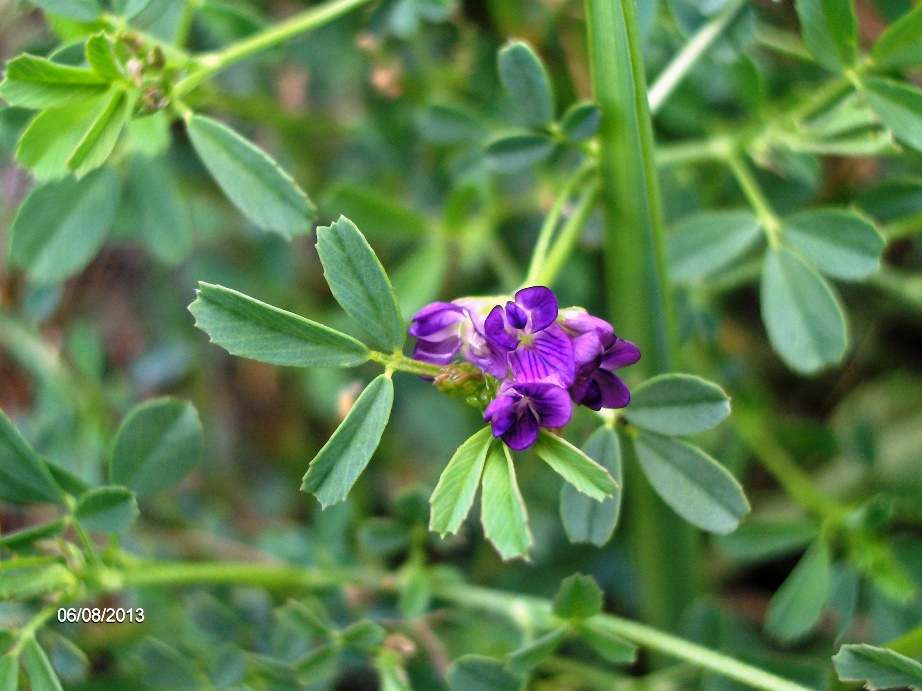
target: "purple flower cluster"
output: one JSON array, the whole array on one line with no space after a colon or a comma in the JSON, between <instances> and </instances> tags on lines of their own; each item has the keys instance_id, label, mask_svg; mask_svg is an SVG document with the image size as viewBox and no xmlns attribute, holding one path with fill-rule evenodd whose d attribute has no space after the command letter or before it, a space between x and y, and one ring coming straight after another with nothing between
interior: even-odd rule
<instances>
[{"instance_id":1,"label":"purple flower cluster","mask_svg":"<svg viewBox=\"0 0 922 691\"><path fill-rule=\"evenodd\" d=\"M527 449L537 440L539 429L564 427L572 417L573 403L594 409L626 407L631 397L626 384L613 372L640 360L640 351L634 344L616 336L610 324L576 307L559 310L556 295L546 286L522 288L504 306L491 299L465 298L448 303L438 302L426 306L414 316L408 333L418 339L413 358L437 365L449 365L459 352L469 362L500 382L496 396L486 407L484 419L491 424L493 434L515 450Z\"/></svg>"}]
</instances>

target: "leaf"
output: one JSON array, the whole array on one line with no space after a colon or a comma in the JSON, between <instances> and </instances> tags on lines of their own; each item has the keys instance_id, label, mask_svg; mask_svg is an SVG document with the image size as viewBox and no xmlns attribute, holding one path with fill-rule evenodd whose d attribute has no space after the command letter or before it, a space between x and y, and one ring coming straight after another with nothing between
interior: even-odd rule
<instances>
[{"instance_id":1,"label":"leaf","mask_svg":"<svg viewBox=\"0 0 922 691\"><path fill-rule=\"evenodd\" d=\"M63 503L62 495L41 458L19 432L4 412L0 409L0 498L15 503L40 502Z\"/></svg>"},{"instance_id":2,"label":"leaf","mask_svg":"<svg viewBox=\"0 0 922 691\"><path fill-rule=\"evenodd\" d=\"M726 393L717 385L695 376L686 374L665 374L647 380L632 391L631 400L623 415L632 424L645 429L667 435L690 435L711 429L727 418L730 413L730 403Z\"/></svg>"},{"instance_id":3,"label":"leaf","mask_svg":"<svg viewBox=\"0 0 922 691\"><path fill-rule=\"evenodd\" d=\"M590 542L600 547L608 542L617 524L620 512L622 493L621 486L622 476L620 444L616 433L608 427L601 427L590 436L583 447L584 453L608 471L617 485L611 497L598 502L585 495L567 482L562 488L560 510L564 527L570 542Z\"/></svg>"},{"instance_id":4,"label":"leaf","mask_svg":"<svg viewBox=\"0 0 922 691\"><path fill-rule=\"evenodd\" d=\"M49 12L80 22L91 22L97 19L102 11L96 0L31 0L31 3Z\"/></svg>"},{"instance_id":5,"label":"leaf","mask_svg":"<svg viewBox=\"0 0 922 691\"><path fill-rule=\"evenodd\" d=\"M715 542L720 551L730 558L753 563L777 559L803 548L818 536L819 528L814 522L802 519L787 519L783 520L748 520L743 522L737 530L728 535L719 537Z\"/></svg>"},{"instance_id":6,"label":"leaf","mask_svg":"<svg viewBox=\"0 0 922 691\"><path fill-rule=\"evenodd\" d=\"M256 300L231 289L200 282L197 298L188 308L195 317L197 326L207 333L213 341L232 354L278 365L310 367L353 367L368 361L369 351L365 346L353 338L315 322Z\"/></svg>"},{"instance_id":7,"label":"leaf","mask_svg":"<svg viewBox=\"0 0 922 691\"><path fill-rule=\"evenodd\" d=\"M740 521L749 511L749 504L739 483L722 465L699 449L684 442L642 430L635 439L636 453L641 466L650 483L665 502L687 521L706 531L724 534L736 529Z\"/></svg>"},{"instance_id":8,"label":"leaf","mask_svg":"<svg viewBox=\"0 0 922 691\"><path fill-rule=\"evenodd\" d=\"M170 122L165 112L163 110L131 119L126 128L127 137L132 150L149 158L154 158L165 152L169 146L171 141Z\"/></svg>"},{"instance_id":9,"label":"leaf","mask_svg":"<svg viewBox=\"0 0 922 691\"><path fill-rule=\"evenodd\" d=\"M445 681L451 691L520 691L523 687L523 681L520 676L503 668L502 663L492 658L479 655L464 655L453 662L448 671Z\"/></svg>"},{"instance_id":10,"label":"leaf","mask_svg":"<svg viewBox=\"0 0 922 691\"><path fill-rule=\"evenodd\" d=\"M134 156L130 162L128 176L128 193L138 214L137 220L144 243L158 259L170 265L178 263L188 255L192 245L192 230L189 215L177 188L175 180L162 160L150 159L143 156Z\"/></svg>"},{"instance_id":11,"label":"leaf","mask_svg":"<svg viewBox=\"0 0 922 691\"><path fill-rule=\"evenodd\" d=\"M796 7L803 37L813 55L821 65L833 71L841 71L854 63L857 52L857 24L852 0L797 0Z\"/></svg>"},{"instance_id":12,"label":"leaf","mask_svg":"<svg viewBox=\"0 0 922 691\"><path fill-rule=\"evenodd\" d=\"M335 298L352 319L378 344L391 351L399 351L405 342L406 334L404 323L389 279L376 255L363 236L350 220L341 216L333 225L317 228L317 248L327 281Z\"/></svg>"},{"instance_id":13,"label":"leaf","mask_svg":"<svg viewBox=\"0 0 922 691\"><path fill-rule=\"evenodd\" d=\"M108 87L107 81L91 70L56 63L44 58L25 54L7 62L4 80L0 85L0 97L4 98L10 105L38 109L57 108L81 102L102 95Z\"/></svg>"},{"instance_id":14,"label":"leaf","mask_svg":"<svg viewBox=\"0 0 922 691\"><path fill-rule=\"evenodd\" d=\"M130 100L124 90L114 87L106 97L104 106L78 143L67 163L68 168L79 178L102 165L112 152L126 122L131 108Z\"/></svg>"},{"instance_id":15,"label":"leaf","mask_svg":"<svg viewBox=\"0 0 922 691\"><path fill-rule=\"evenodd\" d=\"M413 691L409 681L409 677L403 665L403 658L399 652L384 648L376 655L374 665L378 673L380 686L380 691Z\"/></svg>"},{"instance_id":16,"label":"leaf","mask_svg":"<svg viewBox=\"0 0 922 691\"><path fill-rule=\"evenodd\" d=\"M922 151L922 90L901 82L882 78L867 78L862 80L863 93L868 103L897 139L917 150Z\"/></svg>"},{"instance_id":17,"label":"leaf","mask_svg":"<svg viewBox=\"0 0 922 691\"><path fill-rule=\"evenodd\" d=\"M829 276L846 280L861 280L880 269L880 258L886 243L871 221L855 212L842 209L814 209L789 216L783 222L783 238Z\"/></svg>"},{"instance_id":18,"label":"leaf","mask_svg":"<svg viewBox=\"0 0 922 691\"><path fill-rule=\"evenodd\" d=\"M784 247L767 251L762 273L760 301L762 316L772 347L790 368L802 374L811 374L841 361L844 356L848 341L847 327L842 309L836 296L827 282L809 265Z\"/></svg>"},{"instance_id":19,"label":"leaf","mask_svg":"<svg viewBox=\"0 0 922 691\"><path fill-rule=\"evenodd\" d=\"M113 486L92 489L81 497L74 509L74 517L86 528L92 531L107 533L122 533L133 523L139 513L136 497L133 492L124 487Z\"/></svg>"},{"instance_id":20,"label":"leaf","mask_svg":"<svg viewBox=\"0 0 922 691\"><path fill-rule=\"evenodd\" d=\"M553 654L568 632L565 625L551 630L545 634L508 654L507 659L507 666L513 673L525 674L543 662Z\"/></svg>"},{"instance_id":21,"label":"leaf","mask_svg":"<svg viewBox=\"0 0 922 691\"><path fill-rule=\"evenodd\" d=\"M535 445L536 454L549 465L569 483L581 492L598 501L611 497L617 485L607 470L590 458L580 450L562 438L542 430Z\"/></svg>"},{"instance_id":22,"label":"leaf","mask_svg":"<svg viewBox=\"0 0 922 691\"><path fill-rule=\"evenodd\" d=\"M527 511L516 481L515 470L509 450L504 444L497 444L488 455L482 478L481 519L485 536L494 546L504 561L518 557L527 558L528 553L533 544L533 538L528 523Z\"/></svg>"},{"instance_id":23,"label":"leaf","mask_svg":"<svg viewBox=\"0 0 922 691\"><path fill-rule=\"evenodd\" d=\"M3 576L0 580L0 598L8 600L14 598L21 600L28 600L73 587L77 582L75 576L71 574L68 568L62 564L56 563L46 566L16 568L14 560L14 566L7 568L0 572Z\"/></svg>"},{"instance_id":24,"label":"leaf","mask_svg":"<svg viewBox=\"0 0 922 691\"><path fill-rule=\"evenodd\" d=\"M21 207L13 223L10 245L10 259L13 264L28 271L33 282L40 284L59 282L82 270L97 253L113 223L120 195L120 185L117 174L113 170L105 169L89 174L81 180L68 179L42 184L31 191Z\"/></svg>"},{"instance_id":25,"label":"leaf","mask_svg":"<svg viewBox=\"0 0 922 691\"><path fill-rule=\"evenodd\" d=\"M872 59L877 65L887 68L902 68L911 67L922 64L922 6L917 6L888 28L875 43L871 52Z\"/></svg>"},{"instance_id":26,"label":"leaf","mask_svg":"<svg viewBox=\"0 0 922 691\"><path fill-rule=\"evenodd\" d=\"M831 562L828 548L822 540L817 540L811 545L771 599L766 616L765 629L771 635L782 642L793 642L800 639L816 626L824 610L831 583Z\"/></svg>"},{"instance_id":27,"label":"leaf","mask_svg":"<svg viewBox=\"0 0 922 691\"><path fill-rule=\"evenodd\" d=\"M509 44L499 51L498 60L498 67L501 83L511 97L514 105L525 123L533 127L545 127L554 120L554 99L549 79L542 63L531 47L524 43L516 41Z\"/></svg>"},{"instance_id":28,"label":"leaf","mask_svg":"<svg viewBox=\"0 0 922 691\"><path fill-rule=\"evenodd\" d=\"M554 142L544 134L514 134L500 137L492 140L487 145L486 150L487 162L491 169L499 173L517 173L540 163L550 156L554 148Z\"/></svg>"},{"instance_id":29,"label":"leaf","mask_svg":"<svg viewBox=\"0 0 922 691\"><path fill-rule=\"evenodd\" d=\"M884 689L898 687L922 688L922 663L888 649L862 644L843 645L832 660L840 680L862 682L873 689Z\"/></svg>"},{"instance_id":30,"label":"leaf","mask_svg":"<svg viewBox=\"0 0 922 691\"><path fill-rule=\"evenodd\" d=\"M399 582L399 590L398 607L404 619L413 619L425 615L429 608L431 597L431 590L428 573L425 567L421 564L411 563L401 571Z\"/></svg>"},{"instance_id":31,"label":"leaf","mask_svg":"<svg viewBox=\"0 0 922 691\"><path fill-rule=\"evenodd\" d=\"M364 651L369 651L381 645L386 637L387 631L381 626L375 622L369 619L363 619L352 624L342 631L340 638L343 644L351 646Z\"/></svg>"},{"instance_id":32,"label":"leaf","mask_svg":"<svg viewBox=\"0 0 922 691\"><path fill-rule=\"evenodd\" d=\"M444 536L447 533L456 533L467 516L473 503L493 437L490 427L485 427L465 441L457 450L442 473L430 500L432 506L429 529Z\"/></svg>"},{"instance_id":33,"label":"leaf","mask_svg":"<svg viewBox=\"0 0 922 691\"><path fill-rule=\"evenodd\" d=\"M687 283L712 275L729 266L757 244L762 235L761 226L756 216L748 210L722 210L697 213L681 219L667 236L670 277L674 282Z\"/></svg>"},{"instance_id":34,"label":"leaf","mask_svg":"<svg viewBox=\"0 0 922 691\"><path fill-rule=\"evenodd\" d=\"M372 381L359 397L341 424L311 462L300 489L315 494L324 508L345 499L357 479L365 468L378 445L389 418L393 401L393 382L388 375L382 374Z\"/></svg>"},{"instance_id":35,"label":"leaf","mask_svg":"<svg viewBox=\"0 0 922 691\"><path fill-rule=\"evenodd\" d=\"M601 618L594 618L579 623L577 629L581 636L592 648L595 652L608 662L615 664L633 664L637 657L637 647L621 638L607 627Z\"/></svg>"},{"instance_id":36,"label":"leaf","mask_svg":"<svg viewBox=\"0 0 922 691\"><path fill-rule=\"evenodd\" d=\"M428 226L427 219L420 213L395 201L392 195L386 195L365 187L341 184L335 187L324 207L332 217L344 216L352 220L356 226L361 227L366 237L383 241L401 241L410 240L426 234Z\"/></svg>"},{"instance_id":37,"label":"leaf","mask_svg":"<svg viewBox=\"0 0 922 691\"><path fill-rule=\"evenodd\" d=\"M421 135L426 141L438 145L449 145L480 142L485 135L485 128L476 115L463 106L447 103L434 103L426 107L418 121L418 125ZM350 213L342 212L348 216L352 217ZM359 223L364 228L365 224Z\"/></svg>"},{"instance_id":38,"label":"leaf","mask_svg":"<svg viewBox=\"0 0 922 691\"><path fill-rule=\"evenodd\" d=\"M117 433L111 459L109 476L112 483L125 486L141 497L168 488L177 483L189 473L202 458L204 446L204 434L196 409L192 404L171 398L161 398L146 402L134 408L122 423Z\"/></svg>"},{"instance_id":39,"label":"leaf","mask_svg":"<svg viewBox=\"0 0 922 691\"><path fill-rule=\"evenodd\" d=\"M87 41L85 51L87 62L99 76L108 81L117 81L124 78L123 72L114 55L109 40L103 32L92 36Z\"/></svg>"},{"instance_id":40,"label":"leaf","mask_svg":"<svg viewBox=\"0 0 922 691\"><path fill-rule=\"evenodd\" d=\"M570 141L579 143L590 139L597 133L601 120L601 112L597 105L590 102L582 101L574 104L567 110L561 121L561 131Z\"/></svg>"},{"instance_id":41,"label":"leaf","mask_svg":"<svg viewBox=\"0 0 922 691\"><path fill-rule=\"evenodd\" d=\"M22 650L22 654L31 690L36 691L63 691L63 687L53 669L47 656L33 636L29 636L26 640Z\"/></svg>"},{"instance_id":42,"label":"leaf","mask_svg":"<svg viewBox=\"0 0 922 691\"><path fill-rule=\"evenodd\" d=\"M334 676L338 668L340 653L340 647L333 643L321 645L311 651L295 664L298 681L305 686L329 679Z\"/></svg>"},{"instance_id":43,"label":"leaf","mask_svg":"<svg viewBox=\"0 0 922 691\"><path fill-rule=\"evenodd\" d=\"M593 617L601 612L603 604L603 592L594 579L590 576L577 573L563 580L559 590L554 599L552 611L558 617L570 620L583 620Z\"/></svg>"},{"instance_id":44,"label":"leaf","mask_svg":"<svg viewBox=\"0 0 922 691\"><path fill-rule=\"evenodd\" d=\"M28 547L38 540L54 537L63 532L68 526L67 522L63 517L56 520L10 533L10 531L0 536L0 547L15 550L22 547Z\"/></svg>"},{"instance_id":45,"label":"leaf","mask_svg":"<svg viewBox=\"0 0 922 691\"><path fill-rule=\"evenodd\" d=\"M0 691L17 691L18 685L18 656L12 653L8 653L0 657Z\"/></svg>"},{"instance_id":46,"label":"leaf","mask_svg":"<svg viewBox=\"0 0 922 691\"><path fill-rule=\"evenodd\" d=\"M276 232L289 239L295 235L305 233L311 229L315 210L314 206L293 180L272 158L234 131L216 120L195 114L187 121L187 130L195 150L212 176L233 204L258 225L267 230Z\"/></svg>"}]
</instances>

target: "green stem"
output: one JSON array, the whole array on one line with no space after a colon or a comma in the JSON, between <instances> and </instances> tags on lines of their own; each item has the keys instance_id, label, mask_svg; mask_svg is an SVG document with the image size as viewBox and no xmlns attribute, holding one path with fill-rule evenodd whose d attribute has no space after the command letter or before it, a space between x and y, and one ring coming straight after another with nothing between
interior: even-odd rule
<instances>
[{"instance_id":1,"label":"green stem","mask_svg":"<svg viewBox=\"0 0 922 691\"><path fill-rule=\"evenodd\" d=\"M173 92L174 97L180 97L227 67L250 56L328 23L358 7L371 1L369 0L331 0L325 4L313 7L290 18L216 52L201 56L197 61L200 67L175 85Z\"/></svg>"},{"instance_id":2,"label":"green stem","mask_svg":"<svg viewBox=\"0 0 922 691\"><path fill-rule=\"evenodd\" d=\"M524 286L532 286L538 284L538 277L544 265L553 236L570 198L593 170L596 162L587 159L569 178L555 200L545 220L536 243L527 275L524 282Z\"/></svg>"},{"instance_id":3,"label":"green stem","mask_svg":"<svg viewBox=\"0 0 922 691\"><path fill-rule=\"evenodd\" d=\"M89 557L90 563L97 567L101 565L101 561L95 546L89 535L76 519L71 517L70 523Z\"/></svg>"},{"instance_id":4,"label":"green stem","mask_svg":"<svg viewBox=\"0 0 922 691\"><path fill-rule=\"evenodd\" d=\"M778 52L815 64L815 59L800 36L792 32L786 31L760 22L755 29L755 37L758 42L767 47Z\"/></svg>"},{"instance_id":5,"label":"green stem","mask_svg":"<svg viewBox=\"0 0 922 691\"><path fill-rule=\"evenodd\" d=\"M318 567L305 569L283 565L233 562L213 563L137 561L124 570L106 569L90 572L89 576L104 592L113 592L132 587L161 587L208 584L247 585L277 590L323 590L350 584L390 593L397 585L393 575L377 571L361 571ZM595 619L611 633L637 644L765 691L807 691L803 687L725 655L648 626L608 614L601 614ZM437 598L477 610L495 613L518 621L524 613L542 628L551 628L561 623L553 616L551 602L542 599L468 585L449 579L437 579L432 583L433 595ZM26 626L33 633L58 609L55 605L48 608Z\"/></svg>"},{"instance_id":6,"label":"green stem","mask_svg":"<svg viewBox=\"0 0 922 691\"><path fill-rule=\"evenodd\" d=\"M906 238L917 234L922 233L922 213L918 213L890 223L882 228L882 232L888 241Z\"/></svg>"},{"instance_id":7,"label":"green stem","mask_svg":"<svg viewBox=\"0 0 922 691\"><path fill-rule=\"evenodd\" d=\"M405 356L399 353L389 354L376 351L372 351L370 359L381 364L387 369L397 371L424 376L435 377L441 374L445 371L442 367L435 365L419 361Z\"/></svg>"},{"instance_id":8,"label":"green stem","mask_svg":"<svg viewBox=\"0 0 922 691\"><path fill-rule=\"evenodd\" d=\"M668 167L712 161L725 161L727 145L720 139L704 139L657 146L655 160L658 167Z\"/></svg>"},{"instance_id":9,"label":"green stem","mask_svg":"<svg viewBox=\"0 0 922 691\"><path fill-rule=\"evenodd\" d=\"M610 633L634 643L676 659L683 660L731 679L765 691L807 691L805 687L725 655L646 625L609 614L597 615L596 621ZM433 589L433 595L468 607L513 617L522 609L528 609L534 618L547 628L553 627L556 622L551 609L551 603L544 600L462 584L436 584Z\"/></svg>"},{"instance_id":10,"label":"green stem","mask_svg":"<svg viewBox=\"0 0 922 691\"><path fill-rule=\"evenodd\" d=\"M777 247L781 225L780 220L774 211L757 180L739 152L731 150L727 153L726 161L753 209L760 220L770 245Z\"/></svg>"},{"instance_id":11,"label":"green stem","mask_svg":"<svg viewBox=\"0 0 922 691\"><path fill-rule=\"evenodd\" d=\"M595 209L599 194L600 184L594 181L583 193L576 207L562 228L559 235L546 259L534 278L528 285L544 285L549 286L553 284L564 264L571 254L581 234L583 228Z\"/></svg>"},{"instance_id":12,"label":"green stem","mask_svg":"<svg viewBox=\"0 0 922 691\"><path fill-rule=\"evenodd\" d=\"M20 629L17 635L16 642L7 653L15 657L19 655L27 641L34 637L38 630L40 629L55 615L59 608L59 603L55 603L47 606L41 610Z\"/></svg>"},{"instance_id":13,"label":"green stem","mask_svg":"<svg viewBox=\"0 0 922 691\"><path fill-rule=\"evenodd\" d=\"M741 9L747 4L747 0L732 0L723 11L702 26L673 59L650 87L648 96L650 112L655 114L705 52L733 21Z\"/></svg>"}]
</instances>

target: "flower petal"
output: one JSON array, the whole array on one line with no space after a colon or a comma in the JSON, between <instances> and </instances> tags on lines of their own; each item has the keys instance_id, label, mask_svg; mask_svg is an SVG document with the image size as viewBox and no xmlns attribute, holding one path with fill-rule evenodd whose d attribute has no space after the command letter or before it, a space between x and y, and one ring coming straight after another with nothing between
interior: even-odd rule
<instances>
[{"instance_id":1,"label":"flower petal","mask_svg":"<svg viewBox=\"0 0 922 691\"><path fill-rule=\"evenodd\" d=\"M408 331L409 335L418 338L428 338L433 341L442 340L438 337L432 338L438 332L455 325L465 319L466 315L464 310L460 307L450 303L436 302L428 305L417 312L414 316ZM444 337L450 334L439 334Z\"/></svg>"},{"instance_id":2,"label":"flower petal","mask_svg":"<svg viewBox=\"0 0 922 691\"><path fill-rule=\"evenodd\" d=\"M511 449L519 451L526 449L533 445L538 438L539 428L538 423L534 415L530 410L526 408L514 424L501 436L503 440Z\"/></svg>"},{"instance_id":3,"label":"flower petal","mask_svg":"<svg viewBox=\"0 0 922 691\"><path fill-rule=\"evenodd\" d=\"M524 329L528 322L528 313L514 302L507 302L505 310L505 315L507 323L512 327L516 329Z\"/></svg>"},{"instance_id":4,"label":"flower petal","mask_svg":"<svg viewBox=\"0 0 922 691\"><path fill-rule=\"evenodd\" d=\"M420 361L438 365L445 365L450 363L460 348L461 342L459 337L454 336L438 341L418 340L414 349L413 358Z\"/></svg>"},{"instance_id":5,"label":"flower petal","mask_svg":"<svg viewBox=\"0 0 922 691\"><path fill-rule=\"evenodd\" d=\"M539 426L549 428L563 427L571 420L573 407L571 399L566 389L557 385L544 383L528 383L516 385L515 389L528 398L528 402L537 419Z\"/></svg>"},{"instance_id":6,"label":"flower petal","mask_svg":"<svg viewBox=\"0 0 922 691\"><path fill-rule=\"evenodd\" d=\"M513 350L518 343L518 336L512 334L507 331L505 315L503 308L498 305L491 310L484 322L484 334L486 338L493 345L504 348L508 350Z\"/></svg>"},{"instance_id":7,"label":"flower petal","mask_svg":"<svg viewBox=\"0 0 922 691\"><path fill-rule=\"evenodd\" d=\"M575 375L575 367L573 349L569 339L561 327L554 324L535 335L529 345L520 344L518 348L510 354L509 361L517 381L530 382L541 381L550 379L563 386L569 386L573 382Z\"/></svg>"},{"instance_id":8,"label":"flower petal","mask_svg":"<svg viewBox=\"0 0 922 691\"><path fill-rule=\"evenodd\" d=\"M575 367L577 376L583 374L587 374L594 370L600 365L604 351L604 346L598 334L592 330L588 332L570 339L573 350Z\"/></svg>"},{"instance_id":9,"label":"flower petal","mask_svg":"<svg viewBox=\"0 0 922 691\"><path fill-rule=\"evenodd\" d=\"M468 328L464 329L461 347L462 354L467 360L487 373L499 379L506 379L509 369L506 351L491 344L472 324Z\"/></svg>"},{"instance_id":10,"label":"flower petal","mask_svg":"<svg viewBox=\"0 0 922 691\"><path fill-rule=\"evenodd\" d=\"M624 408L630 401L630 392L627 386L619 377L604 369L599 369L592 376L592 380L599 386L601 393L601 405L605 408Z\"/></svg>"},{"instance_id":11,"label":"flower petal","mask_svg":"<svg viewBox=\"0 0 922 691\"><path fill-rule=\"evenodd\" d=\"M531 332L535 333L546 328L556 320L558 315L558 301L553 291L544 286L534 286L519 290L515 295L515 302L531 315Z\"/></svg>"},{"instance_id":12,"label":"flower petal","mask_svg":"<svg viewBox=\"0 0 922 691\"><path fill-rule=\"evenodd\" d=\"M639 348L631 342L620 338L616 338L614 344L607 349L603 357L601 367L610 371L636 363L642 357Z\"/></svg>"},{"instance_id":13,"label":"flower petal","mask_svg":"<svg viewBox=\"0 0 922 691\"><path fill-rule=\"evenodd\" d=\"M511 396L499 396L490 403L487 407L484 414L484 420L491 424L492 432L494 437L499 437L510 429L517 422L517 399Z\"/></svg>"}]
</instances>

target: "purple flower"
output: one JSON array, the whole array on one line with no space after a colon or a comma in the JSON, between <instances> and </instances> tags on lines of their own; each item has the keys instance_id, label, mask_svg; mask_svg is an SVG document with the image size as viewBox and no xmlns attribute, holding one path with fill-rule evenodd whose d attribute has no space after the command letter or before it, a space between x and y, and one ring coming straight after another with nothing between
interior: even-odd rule
<instances>
[{"instance_id":1,"label":"purple flower","mask_svg":"<svg viewBox=\"0 0 922 691\"><path fill-rule=\"evenodd\" d=\"M435 302L421 309L413 318L407 333L418 339L412 356L418 360L442 366L449 364L460 350L465 359L497 378L505 378L509 371L505 353L488 342L483 332L484 315L490 304L482 299L464 298L449 303Z\"/></svg>"},{"instance_id":2,"label":"purple flower","mask_svg":"<svg viewBox=\"0 0 922 691\"><path fill-rule=\"evenodd\" d=\"M514 450L522 450L531 446L537 440L540 427L549 428L563 427L568 423L572 415L572 402L566 389L555 384L546 382L512 382L508 381L503 383L497 396L487 407L484 414L484 419L491 424L494 437L501 437L506 444Z\"/></svg>"},{"instance_id":3,"label":"purple flower","mask_svg":"<svg viewBox=\"0 0 922 691\"><path fill-rule=\"evenodd\" d=\"M625 383L613 371L638 362L642 355L636 345L616 336L612 327L608 322L590 315L581 308L569 308L561 313L561 324L571 341L574 353L575 378L569 390L574 402L598 411L602 408L623 408L630 402L630 393Z\"/></svg>"},{"instance_id":4,"label":"purple flower","mask_svg":"<svg viewBox=\"0 0 922 691\"><path fill-rule=\"evenodd\" d=\"M484 321L484 335L491 345L508 352L508 361L516 381L525 382L551 381L565 387L574 382L575 368L573 348L566 333L556 322L558 314L558 305L556 297L548 287L536 286L519 290L515 295L515 299L506 303L505 307L498 305L494 307Z\"/></svg>"}]
</instances>

